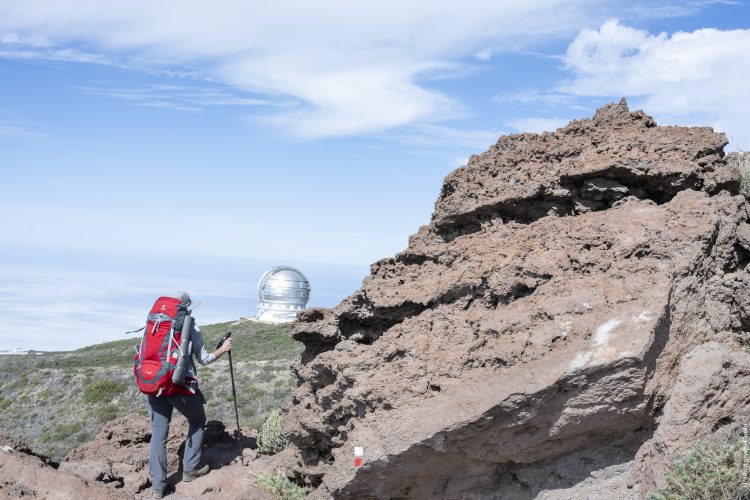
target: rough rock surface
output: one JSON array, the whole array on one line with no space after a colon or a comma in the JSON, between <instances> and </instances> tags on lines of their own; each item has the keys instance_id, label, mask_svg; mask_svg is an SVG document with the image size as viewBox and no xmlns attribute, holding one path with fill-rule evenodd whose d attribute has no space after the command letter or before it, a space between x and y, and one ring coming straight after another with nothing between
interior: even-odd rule
<instances>
[{"instance_id":1,"label":"rough rock surface","mask_svg":"<svg viewBox=\"0 0 750 500\"><path fill-rule=\"evenodd\" d=\"M134 414L111 421L102 427L95 439L68 453L60 466L60 470L71 472L83 478L106 484L115 489L121 489L131 497L143 495L147 498L151 496L148 462L148 451L151 435L150 423L147 417ZM243 428L242 439L236 442L219 421L208 421L205 432L201 461L209 466L214 473L189 483L180 482L182 471L181 462L188 425L184 417L176 413L172 420L167 446L167 460L168 482L177 485L177 496L190 498L204 495L228 498L240 498L247 489L249 482L240 480L222 481L219 476L226 477L228 471L223 469L232 469L230 474L243 475L247 473L241 467L256 458L256 430Z\"/></svg>"},{"instance_id":2,"label":"rough rock surface","mask_svg":"<svg viewBox=\"0 0 750 500\"><path fill-rule=\"evenodd\" d=\"M720 431L726 435L742 431L750 413L750 355L743 351L732 352L723 345L712 341L697 347L683 358L676 383L653 437L638 452L630 481L652 488L658 484L666 468L688 451L695 442Z\"/></svg>"},{"instance_id":3,"label":"rough rock surface","mask_svg":"<svg viewBox=\"0 0 750 500\"><path fill-rule=\"evenodd\" d=\"M133 494L146 490L150 484L148 469L148 447L151 435L148 417L135 414L108 422L101 429L95 439L69 452L60 466L60 470L73 473L91 481L96 481ZM178 466L178 449L186 434L186 421L175 419L167 446L168 452L168 470L176 470Z\"/></svg>"},{"instance_id":4,"label":"rough rock surface","mask_svg":"<svg viewBox=\"0 0 750 500\"><path fill-rule=\"evenodd\" d=\"M57 464L33 454L25 446L5 438L0 438L0 497L15 497L44 498L52 500L78 498L93 498L105 500L112 500L126 498L121 492L113 491L97 482L83 479L73 474L56 470Z\"/></svg>"},{"instance_id":5,"label":"rough rock surface","mask_svg":"<svg viewBox=\"0 0 750 500\"><path fill-rule=\"evenodd\" d=\"M688 418L707 433L725 416L720 410L699 411L705 401L684 372L692 359L712 378L717 399L732 402L735 424L748 416L747 398L731 392L748 382L748 370L735 369L736 381L730 388L720 383L734 365L747 364L750 355L737 351L748 326L750 231L746 201L739 193L739 172L724 157L725 136L707 128L660 127L643 111L630 112L625 101L598 109L593 119L578 120L553 133L508 135L446 178L430 223L411 236L407 250L373 265L361 288L332 310L313 309L299 315L293 334L306 348L294 369L300 384L286 410L284 425L295 457L288 465L288 473L306 484L313 498L637 498L661 482L665 462L688 446L697 431L679 424ZM364 467L353 467L353 447L364 447ZM690 401L689 409L671 400Z\"/></svg>"}]
</instances>

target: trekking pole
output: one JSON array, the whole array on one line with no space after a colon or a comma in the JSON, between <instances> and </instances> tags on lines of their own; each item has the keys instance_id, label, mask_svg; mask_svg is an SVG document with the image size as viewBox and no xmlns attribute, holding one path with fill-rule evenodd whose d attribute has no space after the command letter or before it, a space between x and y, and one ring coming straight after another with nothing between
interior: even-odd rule
<instances>
[{"instance_id":1,"label":"trekking pole","mask_svg":"<svg viewBox=\"0 0 750 500\"><path fill-rule=\"evenodd\" d=\"M230 375L232 387L233 398L236 420L237 428L236 426L235 436L236 438L241 435L237 405L235 385L233 373L232 355L231 350L228 353L229 359ZM222 346L227 339L231 336L231 332L227 332L224 338L218 343L217 348L218 349Z\"/></svg>"}]
</instances>

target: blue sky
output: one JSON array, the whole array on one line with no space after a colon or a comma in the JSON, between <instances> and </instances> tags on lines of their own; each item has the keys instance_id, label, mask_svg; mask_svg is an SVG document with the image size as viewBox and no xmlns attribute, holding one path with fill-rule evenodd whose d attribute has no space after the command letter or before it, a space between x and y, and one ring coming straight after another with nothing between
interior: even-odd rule
<instances>
[{"instance_id":1,"label":"blue sky","mask_svg":"<svg viewBox=\"0 0 750 500\"><path fill-rule=\"evenodd\" d=\"M374 261L405 249L408 236L428 221L444 176L509 132L551 130L574 118L590 116L599 105L627 96L632 108L642 107L662 124L711 125L727 133L734 149L750 149L748 83L750 79L750 7L739 1L627 2L579 0L485 1L273 2L115 1L95 3L81 0L0 0L0 347L67 349L122 337L122 331L137 327L155 295L183 287L203 302L198 318L203 324L255 314L255 283L264 269L273 264L294 264L309 275L314 290L310 305L332 306L357 288Z\"/></svg>"}]
</instances>

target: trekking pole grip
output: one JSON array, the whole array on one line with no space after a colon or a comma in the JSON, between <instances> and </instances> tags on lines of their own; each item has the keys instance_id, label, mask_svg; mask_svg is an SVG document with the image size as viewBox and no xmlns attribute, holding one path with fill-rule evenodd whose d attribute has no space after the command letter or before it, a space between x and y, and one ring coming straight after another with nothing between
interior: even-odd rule
<instances>
[{"instance_id":1,"label":"trekking pole grip","mask_svg":"<svg viewBox=\"0 0 750 500\"><path fill-rule=\"evenodd\" d=\"M229 332L227 332L225 336L221 339L217 345L216 349L217 349L221 348L226 340L229 339L232 333L231 331Z\"/></svg>"}]
</instances>

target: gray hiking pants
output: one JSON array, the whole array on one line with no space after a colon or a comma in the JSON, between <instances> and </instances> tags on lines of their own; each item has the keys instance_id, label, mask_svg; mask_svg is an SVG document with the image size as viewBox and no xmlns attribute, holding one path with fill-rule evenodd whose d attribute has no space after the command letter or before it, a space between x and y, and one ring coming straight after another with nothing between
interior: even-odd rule
<instances>
[{"instance_id":1,"label":"gray hiking pants","mask_svg":"<svg viewBox=\"0 0 750 500\"><path fill-rule=\"evenodd\" d=\"M175 408L188 419L189 428L186 440L183 461L183 472L195 470L199 465L204 429L206 422L206 418L203 404L205 400L199 391L195 395L158 398L147 396L152 432L149 450L149 466L151 482L155 491L162 491L166 485L167 475L167 461L166 446L173 409Z\"/></svg>"}]
</instances>

